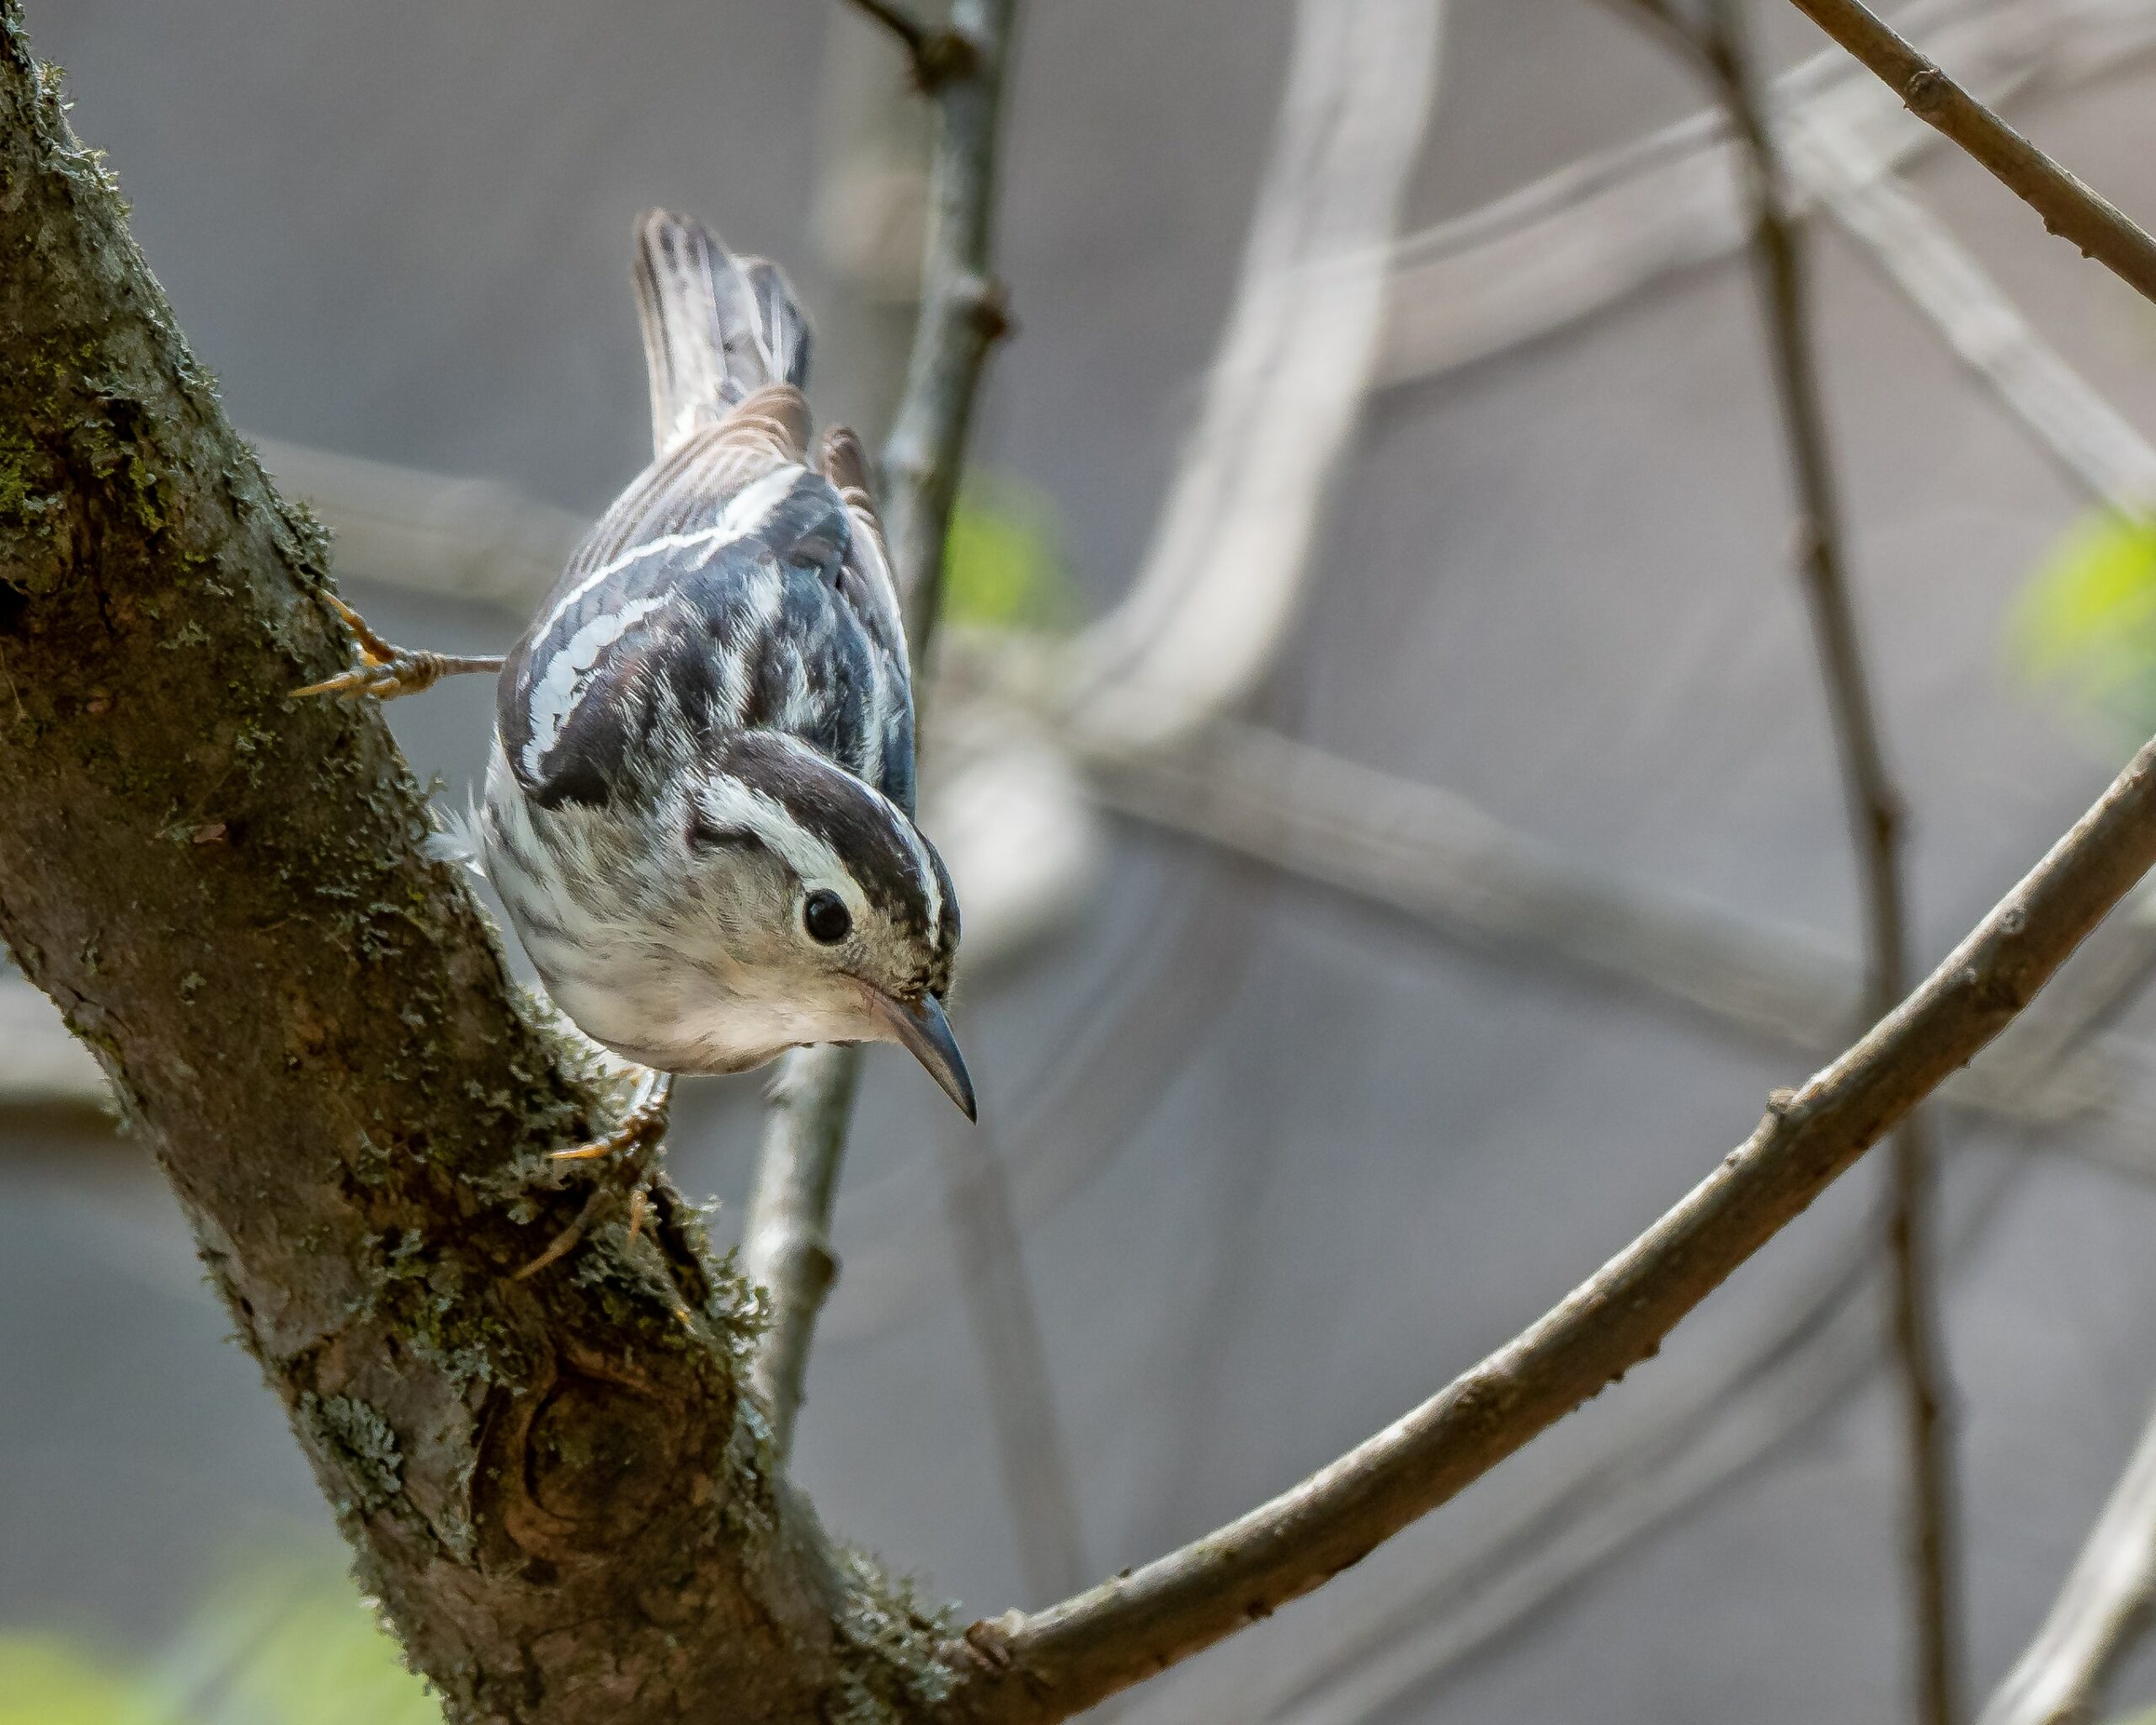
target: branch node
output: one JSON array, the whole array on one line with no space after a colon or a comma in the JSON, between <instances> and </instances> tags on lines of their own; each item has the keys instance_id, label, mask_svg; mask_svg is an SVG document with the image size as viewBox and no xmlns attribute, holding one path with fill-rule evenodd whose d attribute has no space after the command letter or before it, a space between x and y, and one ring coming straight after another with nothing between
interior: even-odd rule
<instances>
[{"instance_id":1,"label":"branch node","mask_svg":"<svg viewBox=\"0 0 2156 1725\"><path fill-rule=\"evenodd\" d=\"M1020 1615L1015 1611L996 1620L977 1620L963 1632L962 1643L968 1657L985 1671L996 1674L1009 1671L1015 1659L1011 1638L1020 1624Z\"/></svg>"},{"instance_id":2,"label":"branch node","mask_svg":"<svg viewBox=\"0 0 2156 1725\"><path fill-rule=\"evenodd\" d=\"M1951 83L1937 66L1926 63L1905 81L1902 92L1904 105L1909 111L1921 118L1929 118L1944 107L1954 88Z\"/></svg>"},{"instance_id":3,"label":"branch node","mask_svg":"<svg viewBox=\"0 0 2156 1725\"><path fill-rule=\"evenodd\" d=\"M1015 333L1017 325L1011 310L1007 288L998 277L972 275L954 285L954 294L964 303L969 321L985 342L992 344L1008 338Z\"/></svg>"},{"instance_id":4,"label":"branch node","mask_svg":"<svg viewBox=\"0 0 2156 1725\"><path fill-rule=\"evenodd\" d=\"M979 73L982 58L979 45L969 36L957 29L947 27L926 33L920 41L910 46L914 82L923 94L932 95L951 83L970 80Z\"/></svg>"}]
</instances>

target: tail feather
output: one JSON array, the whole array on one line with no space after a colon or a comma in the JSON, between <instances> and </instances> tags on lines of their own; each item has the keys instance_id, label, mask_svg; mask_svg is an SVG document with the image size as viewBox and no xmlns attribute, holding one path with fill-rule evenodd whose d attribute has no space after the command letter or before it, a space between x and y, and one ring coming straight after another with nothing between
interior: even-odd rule
<instances>
[{"instance_id":1,"label":"tail feather","mask_svg":"<svg viewBox=\"0 0 2156 1725\"><path fill-rule=\"evenodd\" d=\"M810 349L810 331L782 270L765 259L733 257L707 228L659 210L640 218L635 276L649 380L655 451L661 456L697 425L716 423L748 394L773 383L805 384Z\"/></svg>"}]
</instances>

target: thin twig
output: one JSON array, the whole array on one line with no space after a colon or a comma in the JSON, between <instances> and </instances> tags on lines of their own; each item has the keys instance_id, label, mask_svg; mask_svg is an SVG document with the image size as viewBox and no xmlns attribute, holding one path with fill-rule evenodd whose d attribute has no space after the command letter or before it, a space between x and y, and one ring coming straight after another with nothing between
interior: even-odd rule
<instances>
[{"instance_id":1,"label":"thin twig","mask_svg":"<svg viewBox=\"0 0 2156 1725\"><path fill-rule=\"evenodd\" d=\"M2156 1414L2153 1414L2116 1487L2094 1525L2040 1631L1981 1712L1977 1725L2066 1725L2090 1717L2108 1675L2156 1600Z\"/></svg>"},{"instance_id":2,"label":"thin twig","mask_svg":"<svg viewBox=\"0 0 2156 1725\"><path fill-rule=\"evenodd\" d=\"M931 217L925 241L922 302L905 394L884 458L883 514L894 572L907 609L909 640L919 689L926 687L946 540L974 398L990 344L1006 328L1001 291L989 275L1000 103L1014 27L1016 0L955 0L949 27L969 45L970 64L934 88L940 125L931 169ZM765 1133L744 1230L744 1271L770 1295L769 1324L754 1375L784 1455L797 1416L813 1332L837 1272L829 1226L860 1068L857 1047L797 1049L782 1064Z\"/></svg>"},{"instance_id":3,"label":"thin twig","mask_svg":"<svg viewBox=\"0 0 2156 1725\"><path fill-rule=\"evenodd\" d=\"M2156 742L2143 748L2095 805L1905 1001L1801 1091L1776 1093L1758 1129L1672 1210L1545 1316L1422 1405L1295 1487L1193 1544L1043 1612L977 1626L968 1643L977 1655L950 1707L954 1718L1038 1724L1065 1717L1198 1651L1318 1585L1478 1477L1609 1382L1651 1356L1675 1324L2004 1028L2156 860Z\"/></svg>"},{"instance_id":4,"label":"thin twig","mask_svg":"<svg viewBox=\"0 0 2156 1725\"><path fill-rule=\"evenodd\" d=\"M1902 841L1903 802L1887 771L1851 592L1844 527L1831 461L1806 268L1787 177L1757 87L1739 0L1711 0L1698 19L1682 18L1663 0L1630 0L1703 70L1721 99L1742 148L1756 268L1786 451L1796 495L1804 584L1837 745L1846 809L1865 901L1871 1011L1882 1015L1906 991L1909 939ZM1917 1677L1916 1717L1923 1725L1954 1725L1961 1713L1961 1644L1953 1453L1944 1406L1945 1368L1933 1300L1932 1145L1927 1116L1913 1111L1891 1140L1890 1244L1892 1332L1906 1417L1908 1546Z\"/></svg>"},{"instance_id":5,"label":"thin twig","mask_svg":"<svg viewBox=\"0 0 2156 1725\"><path fill-rule=\"evenodd\" d=\"M1791 0L1796 7L1898 94L1909 110L1953 142L2038 213L2047 228L2111 270L2144 297L2156 302L2156 239L1978 101L1858 0Z\"/></svg>"}]
</instances>

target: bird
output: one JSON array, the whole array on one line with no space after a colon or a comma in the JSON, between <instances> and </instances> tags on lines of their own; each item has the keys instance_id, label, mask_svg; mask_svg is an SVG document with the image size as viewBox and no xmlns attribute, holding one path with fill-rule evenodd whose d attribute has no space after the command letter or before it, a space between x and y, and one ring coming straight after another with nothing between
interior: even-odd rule
<instances>
[{"instance_id":1,"label":"bird","mask_svg":"<svg viewBox=\"0 0 2156 1725\"><path fill-rule=\"evenodd\" d=\"M333 594L360 649L356 667L296 693L396 698L467 670L498 673L494 746L476 820L478 858L551 999L586 1037L650 1071L636 1105L607 1137L563 1155L601 1155L663 1129L674 1075L745 1071L803 1044L889 1041L907 1049L970 1119L977 1116L974 1089L945 1010L959 941L959 912L948 869L915 820L915 703L901 605L859 439L835 426L811 450L807 387L811 329L782 271L766 259L734 255L702 224L654 210L638 218L634 277L650 392L654 454L584 539L504 659L456 658L392 646Z\"/></svg>"}]
</instances>

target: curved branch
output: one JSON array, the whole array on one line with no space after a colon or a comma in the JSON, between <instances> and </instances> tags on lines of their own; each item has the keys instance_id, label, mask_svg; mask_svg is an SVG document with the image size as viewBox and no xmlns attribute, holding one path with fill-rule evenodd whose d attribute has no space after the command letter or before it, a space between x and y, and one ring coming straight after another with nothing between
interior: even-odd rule
<instances>
[{"instance_id":1,"label":"curved branch","mask_svg":"<svg viewBox=\"0 0 2156 1725\"><path fill-rule=\"evenodd\" d=\"M2156 861L2156 741L2144 747L2089 812L1903 1004L1799 1092L1777 1092L1756 1130L1672 1210L1540 1320L1416 1410L1294 1488L1196 1542L1038 1615L1013 1614L969 1632L982 1666L952 1704L960 1718L1042 1725L1065 1717L1212 1643L1315 1588L1457 1492L1618 1376L1651 1356L1676 1323L2013 1019L2081 941Z\"/></svg>"}]
</instances>

